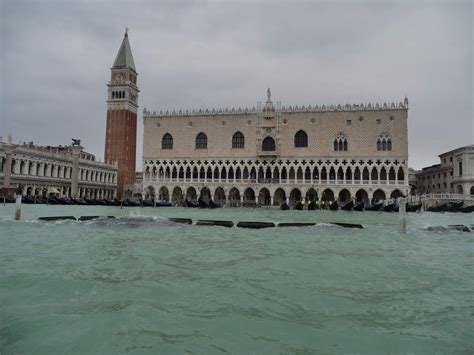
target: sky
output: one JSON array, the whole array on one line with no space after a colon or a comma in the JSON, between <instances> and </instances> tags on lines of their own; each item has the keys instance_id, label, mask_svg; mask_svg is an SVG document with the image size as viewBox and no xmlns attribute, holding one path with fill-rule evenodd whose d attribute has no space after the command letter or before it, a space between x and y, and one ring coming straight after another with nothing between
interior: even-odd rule
<instances>
[{"instance_id":1,"label":"sky","mask_svg":"<svg viewBox=\"0 0 474 355\"><path fill-rule=\"evenodd\" d=\"M68 145L72 137L81 139L85 149L103 160L105 131L107 86L112 65L127 26L140 87L137 152L137 169L141 168L143 127L142 114L143 107L153 110L240 107L251 107L266 99L267 86L271 87L273 100L286 105L310 105L380 102L401 102L406 94L410 103L408 117L409 165L417 169L439 162L438 154L474 142L473 105L473 25L474 11L472 1L262 1L146 1L0 0L0 135L5 140L10 133L15 143L32 141L41 145Z\"/></svg>"}]
</instances>

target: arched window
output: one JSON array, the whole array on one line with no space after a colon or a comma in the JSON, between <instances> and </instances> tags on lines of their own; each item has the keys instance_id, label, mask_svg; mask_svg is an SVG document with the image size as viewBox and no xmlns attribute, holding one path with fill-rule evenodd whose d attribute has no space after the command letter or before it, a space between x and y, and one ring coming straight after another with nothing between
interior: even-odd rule
<instances>
[{"instance_id":1,"label":"arched window","mask_svg":"<svg viewBox=\"0 0 474 355\"><path fill-rule=\"evenodd\" d=\"M262 145L262 151L275 151L275 142L272 137L267 137L263 140Z\"/></svg>"},{"instance_id":2,"label":"arched window","mask_svg":"<svg viewBox=\"0 0 474 355\"><path fill-rule=\"evenodd\" d=\"M162 149L173 149L173 137L168 133L167 133L163 136L162 141Z\"/></svg>"},{"instance_id":3,"label":"arched window","mask_svg":"<svg viewBox=\"0 0 474 355\"><path fill-rule=\"evenodd\" d=\"M234 134L232 138L232 148L244 148L245 139L243 134L239 131L235 133Z\"/></svg>"},{"instance_id":4,"label":"arched window","mask_svg":"<svg viewBox=\"0 0 474 355\"><path fill-rule=\"evenodd\" d=\"M340 134L335 138L334 143L334 151L347 151L348 149L348 142L346 138L343 134Z\"/></svg>"},{"instance_id":5,"label":"arched window","mask_svg":"<svg viewBox=\"0 0 474 355\"><path fill-rule=\"evenodd\" d=\"M196 141L195 148L198 149L207 149L207 135L201 132L196 137Z\"/></svg>"},{"instance_id":6,"label":"arched window","mask_svg":"<svg viewBox=\"0 0 474 355\"><path fill-rule=\"evenodd\" d=\"M297 147L308 147L308 137L305 131L301 130L300 130L295 134L294 139L294 146Z\"/></svg>"},{"instance_id":7,"label":"arched window","mask_svg":"<svg viewBox=\"0 0 474 355\"><path fill-rule=\"evenodd\" d=\"M377 140L377 150L380 151L391 151L392 149L392 143L391 139L389 135L385 133L385 134L380 135L378 139Z\"/></svg>"}]
</instances>

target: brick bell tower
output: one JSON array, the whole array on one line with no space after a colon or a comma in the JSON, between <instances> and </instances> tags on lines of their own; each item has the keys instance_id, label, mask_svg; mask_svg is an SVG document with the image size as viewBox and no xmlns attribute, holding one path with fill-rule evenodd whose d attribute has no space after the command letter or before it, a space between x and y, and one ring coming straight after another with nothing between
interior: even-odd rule
<instances>
[{"instance_id":1,"label":"brick bell tower","mask_svg":"<svg viewBox=\"0 0 474 355\"><path fill-rule=\"evenodd\" d=\"M128 29L126 29L124 37L111 70L111 79L107 85L108 89L106 130L105 145L105 152L104 156L106 162L117 162L118 166L117 197L120 199L124 197L125 186L134 184L135 179L136 159L137 118L138 100L137 74L128 38Z\"/></svg>"}]
</instances>

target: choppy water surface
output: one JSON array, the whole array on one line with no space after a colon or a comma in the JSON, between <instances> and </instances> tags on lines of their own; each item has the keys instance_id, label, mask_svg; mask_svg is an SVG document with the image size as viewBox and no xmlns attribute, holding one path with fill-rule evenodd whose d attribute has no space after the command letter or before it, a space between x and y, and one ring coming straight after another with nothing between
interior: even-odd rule
<instances>
[{"instance_id":1,"label":"choppy water surface","mask_svg":"<svg viewBox=\"0 0 474 355\"><path fill-rule=\"evenodd\" d=\"M473 253L474 233L424 231L428 225L474 224L473 214L409 214L407 233L398 232L398 215L383 212L281 211L258 209L222 209L213 211L175 208L126 208L59 206L23 206L23 221L13 221L14 205L0 206L0 354L145 353L414 353L472 353L474 332L473 280L474 262ZM348 229L326 225L300 228L275 228L259 230L181 225L166 221L169 216L240 221L278 221L355 222L364 224L365 229ZM123 216L115 220L83 222L37 222L37 216L97 214Z\"/></svg>"}]
</instances>

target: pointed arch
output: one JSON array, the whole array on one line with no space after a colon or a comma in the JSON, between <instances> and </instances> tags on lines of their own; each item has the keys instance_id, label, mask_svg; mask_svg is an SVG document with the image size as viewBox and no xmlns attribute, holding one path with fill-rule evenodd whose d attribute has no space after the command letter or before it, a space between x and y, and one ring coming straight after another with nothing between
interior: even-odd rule
<instances>
[{"instance_id":1,"label":"pointed arch","mask_svg":"<svg viewBox=\"0 0 474 355\"><path fill-rule=\"evenodd\" d=\"M347 151L348 149L348 142L346 137L344 134L340 133L334 140L333 146L335 152L336 151Z\"/></svg>"},{"instance_id":2,"label":"pointed arch","mask_svg":"<svg viewBox=\"0 0 474 355\"><path fill-rule=\"evenodd\" d=\"M380 151L391 151L392 149L392 140L389 134L387 133L383 133L378 137L377 142L377 150Z\"/></svg>"},{"instance_id":3,"label":"pointed arch","mask_svg":"<svg viewBox=\"0 0 474 355\"><path fill-rule=\"evenodd\" d=\"M397 178L399 182L403 182L404 180L404 169L401 167L399 167L397 175Z\"/></svg>"},{"instance_id":4,"label":"pointed arch","mask_svg":"<svg viewBox=\"0 0 474 355\"><path fill-rule=\"evenodd\" d=\"M386 195L384 191L380 189L378 189L374 192L372 200L374 202L384 201L386 199Z\"/></svg>"},{"instance_id":5,"label":"pointed arch","mask_svg":"<svg viewBox=\"0 0 474 355\"><path fill-rule=\"evenodd\" d=\"M172 201L175 202L181 203L183 200L183 193L181 188L179 187L175 187L172 192Z\"/></svg>"},{"instance_id":6,"label":"pointed arch","mask_svg":"<svg viewBox=\"0 0 474 355\"><path fill-rule=\"evenodd\" d=\"M226 197L224 189L221 187L219 187L215 190L214 195L214 201L218 203L222 206L226 203Z\"/></svg>"},{"instance_id":7,"label":"pointed arch","mask_svg":"<svg viewBox=\"0 0 474 355\"><path fill-rule=\"evenodd\" d=\"M290 203L293 205L301 201L302 197L302 193L301 192L298 188L295 188L291 190L290 195Z\"/></svg>"},{"instance_id":8,"label":"pointed arch","mask_svg":"<svg viewBox=\"0 0 474 355\"><path fill-rule=\"evenodd\" d=\"M363 202L364 203L368 203L368 193L363 189L361 189L357 191L355 197L356 197L356 201L359 203Z\"/></svg>"},{"instance_id":9,"label":"pointed arch","mask_svg":"<svg viewBox=\"0 0 474 355\"><path fill-rule=\"evenodd\" d=\"M388 176L388 180L390 181L394 181L396 177L396 173L394 168L392 165L389 170Z\"/></svg>"},{"instance_id":10,"label":"pointed arch","mask_svg":"<svg viewBox=\"0 0 474 355\"><path fill-rule=\"evenodd\" d=\"M262 145L262 151L275 151L276 149L276 147L274 139L271 137L267 137L263 140Z\"/></svg>"},{"instance_id":11,"label":"pointed arch","mask_svg":"<svg viewBox=\"0 0 474 355\"><path fill-rule=\"evenodd\" d=\"M186 192L186 199L189 201L196 201L197 199L197 193L194 187L189 187Z\"/></svg>"},{"instance_id":12,"label":"pointed arch","mask_svg":"<svg viewBox=\"0 0 474 355\"><path fill-rule=\"evenodd\" d=\"M196 136L195 147L197 149L207 149L208 142L206 133L201 132Z\"/></svg>"},{"instance_id":13,"label":"pointed arch","mask_svg":"<svg viewBox=\"0 0 474 355\"><path fill-rule=\"evenodd\" d=\"M200 199L206 203L210 203L209 202L211 199L211 193L208 187L203 187L200 192Z\"/></svg>"},{"instance_id":14,"label":"pointed arch","mask_svg":"<svg viewBox=\"0 0 474 355\"><path fill-rule=\"evenodd\" d=\"M249 187L244 192L244 205L247 206L255 206L255 193L253 189Z\"/></svg>"},{"instance_id":15,"label":"pointed arch","mask_svg":"<svg viewBox=\"0 0 474 355\"><path fill-rule=\"evenodd\" d=\"M348 189L342 189L339 193L339 201L342 202L349 202L351 199L351 195Z\"/></svg>"},{"instance_id":16,"label":"pointed arch","mask_svg":"<svg viewBox=\"0 0 474 355\"><path fill-rule=\"evenodd\" d=\"M167 133L162 137L162 149L173 149L173 138L171 134Z\"/></svg>"},{"instance_id":17,"label":"pointed arch","mask_svg":"<svg viewBox=\"0 0 474 355\"><path fill-rule=\"evenodd\" d=\"M242 178L242 171L240 166L239 165L236 169L235 175L235 179L236 181L240 181Z\"/></svg>"},{"instance_id":18,"label":"pointed arch","mask_svg":"<svg viewBox=\"0 0 474 355\"><path fill-rule=\"evenodd\" d=\"M169 199L169 192L167 187L163 186L159 189L159 197L158 195L159 200L164 201L168 201Z\"/></svg>"},{"instance_id":19,"label":"pointed arch","mask_svg":"<svg viewBox=\"0 0 474 355\"><path fill-rule=\"evenodd\" d=\"M267 188L263 188L259 191L258 200L259 205L265 206L269 206L271 203L271 196L269 191Z\"/></svg>"},{"instance_id":20,"label":"pointed arch","mask_svg":"<svg viewBox=\"0 0 474 355\"><path fill-rule=\"evenodd\" d=\"M280 205L286 202L286 195L285 191L281 188L279 188L275 191L274 196L274 204L276 205Z\"/></svg>"},{"instance_id":21,"label":"pointed arch","mask_svg":"<svg viewBox=\"0 0 474 355\"><path fill-rule=\"evenodd\" d=\"M234 134L232 137L232 148L239 149L244 148L245 144L245 138L242 132L238 131L234 133Z\"/></svg>"},{"instance_id":22,"label":"pointed arch","mask_svg":"<svg viewBox=\"0 0 474 355\"><path fill-rule=\"evenodd\" d=\"M308 137L307 133L303 130L298 130L300 131L297 131L294 137L294 147L297 148L303 148L308 147Z\"/></svg>"},{"instance_id":23,"label":"pointed arch","mask_svg":"<svg viewBox=\"0 0 474 355\"><path fill-rule=\"evenodd\" d=\"M334 201L334 192L330 189L328 188L324 190L321 197L322 201Z\"/></svg>"},{"instance_id":24,"label":"pointed arch","mask_svg":"<svg viewBox=\"0 0 474 355\"><path fill-rule=\"evenodd\" d=\"M364 183L367 184L368 184L370 176L369 171L367 167L368 166L365 166L362 171L362 178Z\"/></svg>"},{"instance_id":25,"label":"pointed arch","mask_svg":"<svg viewBox=\"0 0 474 355\"><path fill-rule=\"evenodd\" d=\"M223 166L220 173L220 177L221 181L226 182L227 178L227 170L225 166Z\"/></svg>"},{"instance_id":26,"label":"pointed arch","mask_svg":"<svg viewBox=\"0 0 474 355\"><path fill-rule=\"evenodd\" d=\"M397 199L401 197L404 197L403 193L398 189L396 189L392 191L390 195L390 198L395 199Z\"/></svg>"},{"instance_id":27,"label":"pointed arch","mask_svg":"<svg viewBox=\"0 0 474 355\"><path fill-rule=\"evenodd\" d=\"M229 202L231 207L241 206L240 205L240 191L235 187L234 187L230 190L229 195Z\"/></svg>"}]
</instances>

